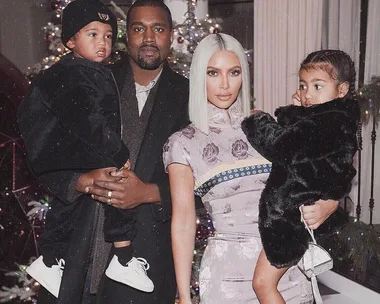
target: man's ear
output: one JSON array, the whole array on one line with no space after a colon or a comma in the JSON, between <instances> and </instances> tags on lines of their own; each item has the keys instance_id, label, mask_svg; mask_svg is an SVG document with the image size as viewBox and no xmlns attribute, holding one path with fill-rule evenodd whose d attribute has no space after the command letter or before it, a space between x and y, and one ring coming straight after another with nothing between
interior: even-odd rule
<instances>
[{"instance_id":1,"label":"man's ear","mask_svg":"<svg viewBox=\"0 0 380 304\"><path fill-rule=\"evenodd\" d=\"M72 38L66 43L66 47L70 49L73 49L75 46L75 42L74 38Z\"/></svg>"},{"instance_id":2,"label":"man's ear","mask_svg":"<svg viewBox=\"0 0 380 304\"><path fill-rule=\"evenodd\" d=\"M349 90L349 84L348 82L344 82L344 83L339 84L338 89L338 97L341 98L347 95L347 94Z\"/></svg>"}]
</instances>

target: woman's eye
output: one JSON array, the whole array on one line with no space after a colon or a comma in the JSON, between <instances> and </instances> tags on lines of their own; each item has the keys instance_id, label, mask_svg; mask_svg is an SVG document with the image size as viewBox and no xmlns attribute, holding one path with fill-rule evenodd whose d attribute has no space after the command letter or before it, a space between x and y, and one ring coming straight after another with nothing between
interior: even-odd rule
<instances>
[{"instance_id":1,"label":"woman's eye","mask_svg":"<svg viewBox=\"0 0 380 304\"><path fill-rule=\"evenodd\" d=\"M321 85L318 84L314 85L314 86L316 90L319 90L323 87Z\"/></svg>"},{"instance_id":2,"label":"woman's eye","mask_svg":"<svg viewBox=\"0 0 380 304\"><path fill-rule=\"evenodd\" d=\"M217 74L218 73L214 70L209 70L208 72L207 70L207 75L212 76L216 76Z\"/></svg>"},{"instance_id":3,"label":"woman's eye","mask_svg":"<svg viewBox=\"0 0 380 304\"><path fill-rule=\"evenodd\" d=\"M241 74L241 70L237 69L235 71L234 69L231 73L232 76L239 76Z\"/></svg>"},{"instance_id":4,"label":"woman's eye","mask_svg":"<svg viewBox=\"0 0 380 304\"><path fill-rule=\"evenodd\" d=\"M303 84L299 84L299 89L301 90L305 90L306 86Z\"/></svg>"},{"instance_id":5,"label":"woman's eye","mask_svg":"<svg viewBox=\"0 0 380 304\"><path fill-rule=\"evenodd\" d=\"M89 36L92 37L96 37L96 33L90 33Z\"/></svg>"},{"instance_id":6,"label":"woman's eye","mask_svg":"<svg viewBox=\"0 0 380 304\"><path fill-rule=\"evenodd\" d=\"M112 35L110 34L106 36L106 38L111 39L112 39Z\"/></svg>"}]
</instances>

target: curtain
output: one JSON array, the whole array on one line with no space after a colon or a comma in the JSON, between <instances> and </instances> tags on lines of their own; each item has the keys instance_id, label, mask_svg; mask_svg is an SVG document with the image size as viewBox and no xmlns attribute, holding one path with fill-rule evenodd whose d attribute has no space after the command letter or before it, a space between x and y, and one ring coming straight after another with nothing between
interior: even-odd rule
<instances>
[{"instance_id":1,"label":"curtain","mask_svg":"<svg viewBox=\"0 0 380 304\"><path fill-rule=\"evenodd\" d=\"M348 53L356 63L357 73L359 69L360 16L361 0L254 0L254 86L255 108L268 112L272 114L277 107L291 103L291 96L295 91L298 85L298 71L300 63L308 53L321 49L340 49ZM369 0L365 70L365 82L369 81L372 75L380 75L380 36L378 32L380 25L380 0ZM371 140L372 122L367 126L363 127L363 137L361 194L360 198L362 209L361 221L369 223L369 212L371 160ZM375 162L375 183L374 190L375 206L373 216L373 223L380 223L380 160L378 156ZM350 213L354 216L358 200L357 176L355 177L350 197L353 202ZM375 154L380 155L380 133L378 127Z\"/></svg>"},{"instance_id":2,"label":"curtain","mask_svg":"<svg viewBox=\"0 0 380 304\"><path fill-rule=\"evenodd\" d=\"M380 36L378 33L380 26L380 0L369 0L368 5L368 13L367 30L365 63L364 80L364 84L368 83L372 76L380 76ZM371 179L372 145L371 137L372 127L372 119L367 126L363 126L363 140L362 163L361 186L361 193L360 198L362 209L362 213L361 220L368 223L370 219L369 203L371 187ZM375 156L374 179L374 198L375 202L373 216L373 224L380 224L380 141L380 129L378 126L376 129L377 134L375 145ZM352 192L358 189L356 186ZM355 205L358 199L354 199Z\"/></svg>"},{"instance_id":3,"label":"curtain","mask_svg":"<svg viewBox=\"0 0 380 304\"><path fill-rule=\"evenodd\" d=\"M355 63L357 74L359 70L360 24L360 14L361 0L324 0L323 26L322 41L322 49L339 49L349 54Z\"/></svg>"},{"instance_id":4,"label":"curtain","mask_svg":"<svg viewBox=\"0 0 380 304\"><path fill-rule=\"evenodd\" d=\"M321 48L322 34L322 22L323 0L254 0L254 86L255 108L265 111L272 114L277 107L291 103L291 97L298 86L298 71L300 63L305 57L310 52Z\"/></svg>"},{"instance_id":5,"label":"curtain","mask_svg":"<svg viewBox=\"0 0 380 304\"><path fill-rule=\"evenodd\" d=\"M365 72L364 83L368 82L372 76L380 76L380 37L379 33L380 25L380 0L369 0L368 7L368 14L367 33L366 56Z\"/></svg>"}]
</instances>

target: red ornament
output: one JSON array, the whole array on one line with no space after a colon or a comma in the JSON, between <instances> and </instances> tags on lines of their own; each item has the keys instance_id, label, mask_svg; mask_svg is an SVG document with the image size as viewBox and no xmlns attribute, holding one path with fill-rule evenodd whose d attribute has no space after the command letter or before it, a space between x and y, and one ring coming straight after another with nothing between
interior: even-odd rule
<instances>
[{"instance_id":1,"label":"red ornament","mask_svg":"<svg viewBox=\"0 0 380 304\"><path fill-rule=\"evenodd\" d=\"M177 39L177 42L180 44L184 43L184 38L181 36L180 35Z\"/></svg>"},{"instance_id":2,"label":"red ornament","mask_svg":"<svg viewBox=\"0 0 380 304\"><path fill-rule=\"evenodd\" d=\"M51 4L51 9L54 10L58 9L60 7L61 3L61 1L59 0L57 1L52 1Z\"/></svg>"}]
</instances>

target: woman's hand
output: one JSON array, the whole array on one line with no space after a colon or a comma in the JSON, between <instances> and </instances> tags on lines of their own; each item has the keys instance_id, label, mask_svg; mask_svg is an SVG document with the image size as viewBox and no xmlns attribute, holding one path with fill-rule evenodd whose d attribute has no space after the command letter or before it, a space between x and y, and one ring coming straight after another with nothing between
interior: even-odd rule
<instances>
[{"instance_id":1,"label":"woman's hand","mask_svg":"<svg viewBox=\"0 0 380 304\"><path fill-rule=\"evenodd\" d=\"M189 298L185 300L184 300L180 298L178 304L192 304L192 302L190 298Z\"/></svg>"},{"instance_id":2,"label":"woman's hand","mask_svg":"<svg viewBox=\"0 0 380 304\"><path fill-rule=\"evenodd\" d=\"M337 210L339 203L339 201L329 200L319 200L313 205L307 206L303 206L302 209L302 213L303 213L306 224L312 229L316 229L332 214Z\"/></svg>"}]
</instances>

